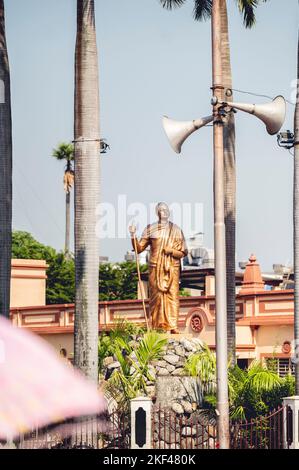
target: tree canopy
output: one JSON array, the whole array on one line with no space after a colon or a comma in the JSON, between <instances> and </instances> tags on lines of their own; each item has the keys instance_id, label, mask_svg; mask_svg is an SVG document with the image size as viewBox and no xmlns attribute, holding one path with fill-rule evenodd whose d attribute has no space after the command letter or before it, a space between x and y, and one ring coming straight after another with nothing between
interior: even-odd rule
<instances>
[{"instance_id":1,"label":"tree canopy","mask_svg":"<svg viewBox=\"0 0 299 470\"><path fill-rule=\"evenodd\" d=\"M52 247L44 245L36 240L34 238L30 233L22 231L14 231L12 235L12 258L27 259L42 259L46 261L49 266L47 270L46 295L46 304L74 303L75 285L74 263L73 259L67 259L63 253L59 253Z\"/></svg>"},{"instance_id":2,"label":"tree canopy","mask_svg":"<svg viewBox=\"0 0 299 470\"><path fill-rule=\"evenodd\" d=\"M49 266L47 272L46 300L47 304L73 303L75 299L75 271L73 258L67 259L63 252L57 252L54 248L44 245L36 240L30 233L22 231L14 231L12 237L12 257L22 259L41 259L45 260ZM99 301L134 299L137 298L137 284L138 280L137 276L136 265L134 262L122 262L120 263L105 263L100 265L99 270ZM146 270L147 266L141 266L142 271Z\"/></svg>"}]
</instances>

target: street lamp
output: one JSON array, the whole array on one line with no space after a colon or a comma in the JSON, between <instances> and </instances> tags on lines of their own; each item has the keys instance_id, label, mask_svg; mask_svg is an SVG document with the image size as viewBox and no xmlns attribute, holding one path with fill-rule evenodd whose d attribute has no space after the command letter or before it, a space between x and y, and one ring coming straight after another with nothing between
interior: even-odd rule
<instances>
[{"instance_id":1,"label":"street lamp","mask_svg":"<svg viewBox=\"0 0 299 470\"><path fill-rule=\"evenodd\" d=\"M176 121L164 116L163 121L163 126L171 146L176 153L180 153L182 145L187 138L194 132L213 121L214 184L214 240L215 264L216 344L217 394L217 408L219 448L229 448L229 415L228 392L227 354L227 317L226 294L226 266L225 243L224 200L224 168L223 145L223 123L228 113L238 110L254 115L264 122L268 133L272 135L277 133L281 128L285 119L286 105L283 96L277 96L272 102L260 105L227 102L223 100L225 88L222 84L221 39L220 28L221 22L219 1L214 0L212 8L212 49L213 81L212 89L213 95L211 102L213 109L213 115L191 121Z\"/></svg>"}]
</instances>

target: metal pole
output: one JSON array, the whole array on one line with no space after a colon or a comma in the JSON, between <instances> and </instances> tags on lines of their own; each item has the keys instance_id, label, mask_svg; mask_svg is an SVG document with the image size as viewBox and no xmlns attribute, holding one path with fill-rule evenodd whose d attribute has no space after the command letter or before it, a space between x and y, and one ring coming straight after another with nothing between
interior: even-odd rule
<instances>
[{"instance_id":1,"label":"metal pole","mask_svg":"<svg viewBox=\"0 0 299 470\"><path fill-rule=\"evenodd\" d=\"M216 293L215 297L216 305L216 357L217 379L217 400L218 422L218 433L219 445L221 449L229 448L229 416L228 393L227 360L227 319L226 296L226 262L225 239L224 208L224 162L223 139L223 124L219 115L219 105L215 104L213 108L214 120L213 132L214 150L214 238L215 260L215 287ZM221 0L213 0L212 13L212 55L213 77L213 94L221 103L223 94L222 75L221 52L221 27L220 4Z\"/></svg>"},{"instance_id":2,"label":"metal pole","mask_svg":"<svg viewBox=\"0 0 299 470\"><path fill-rule=\"evenodd\" d=\"M299 396L299 38L298 36L297 67L297 86L296 105L294 121L294 170L293 205L294 203L293 212L293 238L294 260L294 332L295 366L295 394Z\"/></svg>"},{"instance_id":3,"label":"metal pole","mask_svg":"<svg viewBox=\"0 0 299 470\"><path fill-rule=\"evenodd\" d=\"M144 291L141 278L139 260L137 247L136 238L134 234L133 236L134 250L135 251L136 263L138 279L139 286L142 300L143 309L146 323L147 329L148 332L149 330L149 324L146 310L145 301Z\"/></svg>"}]
</instances>

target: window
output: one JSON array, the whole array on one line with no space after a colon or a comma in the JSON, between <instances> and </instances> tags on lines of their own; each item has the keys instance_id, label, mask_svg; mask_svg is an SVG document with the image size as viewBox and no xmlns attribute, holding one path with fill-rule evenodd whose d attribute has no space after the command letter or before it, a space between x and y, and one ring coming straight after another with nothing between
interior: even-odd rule
<instances>
[{"instance_id":1,"label":"window","mask_svg":"<svg viewBox=\"0 0 299 470\"><path fill-rule=\"evenodd\" d=\"M243 370L247 369L248 367L248 359L237 359L237 364L239 367L240 368Z\"/></svg>"},{"instance_id":2,"label":"window","mask_svg":"<svg viewBox=\"0 0 299 470\"><path fill-rule=\"evenodd\" d=\"M267 358L266 361L268 368L276 372L280 377L284 377L290 374L294 375L295 371L295 365L292 363L290 358L282 358L270 357L272 358Z\"/></svg>"}]
</instances>

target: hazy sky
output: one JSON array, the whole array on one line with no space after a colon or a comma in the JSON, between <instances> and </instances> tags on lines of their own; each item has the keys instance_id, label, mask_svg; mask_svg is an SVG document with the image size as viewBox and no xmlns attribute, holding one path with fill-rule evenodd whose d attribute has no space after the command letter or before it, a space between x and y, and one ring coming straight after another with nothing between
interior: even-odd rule
<instances>
[{"instance_id":1,"label":"hazy sky","mask_svg":"<svg viewBox=\"0 0 299 470\"><path fill-rule=\"evenodd\" d=\"M157 201L203 203L205 245L212 247L213 240L212 173L212 128L202 129L188 139L179 158L170 148L161 127L161 117L164 113L176 119L187 120L210 114L211 59L210 22L199 23L192 20L193 0L174 12L163 11L158 0L95 0L100 65L101 133L109 142L112 150L101 158L101 200L115 204L119 195L126 195L128 203L141 202L148 204ZM72 141L73 115L73 74L76 16L76 0L6 0L6 23L12 82L14 157L14 184L13 223L14 229L29 231L40 241L62 250L64 242L64 195L62 182L63 164L51 158L52 148L61 140ZM263 124L254 117L239 112L236 116L237 151L237 260L245 260L254 251L264 269L270 269L273 263L292 263L292 155L276 146L276 138L268 135ZM260 6L257 15L257 24L253 30L245 30L234 0L228 0L233 78L234 88L273 97L281 93L290 100L296 74L298 11L298 0L272 0ZM128 238L101 241L101 254L109 256L111 260L121 260L130 245ZM235 101L263 103L266 99L235 92ZM293 106L288 105L285 128L293 128Z\"/></svg>"}]
</instances>

